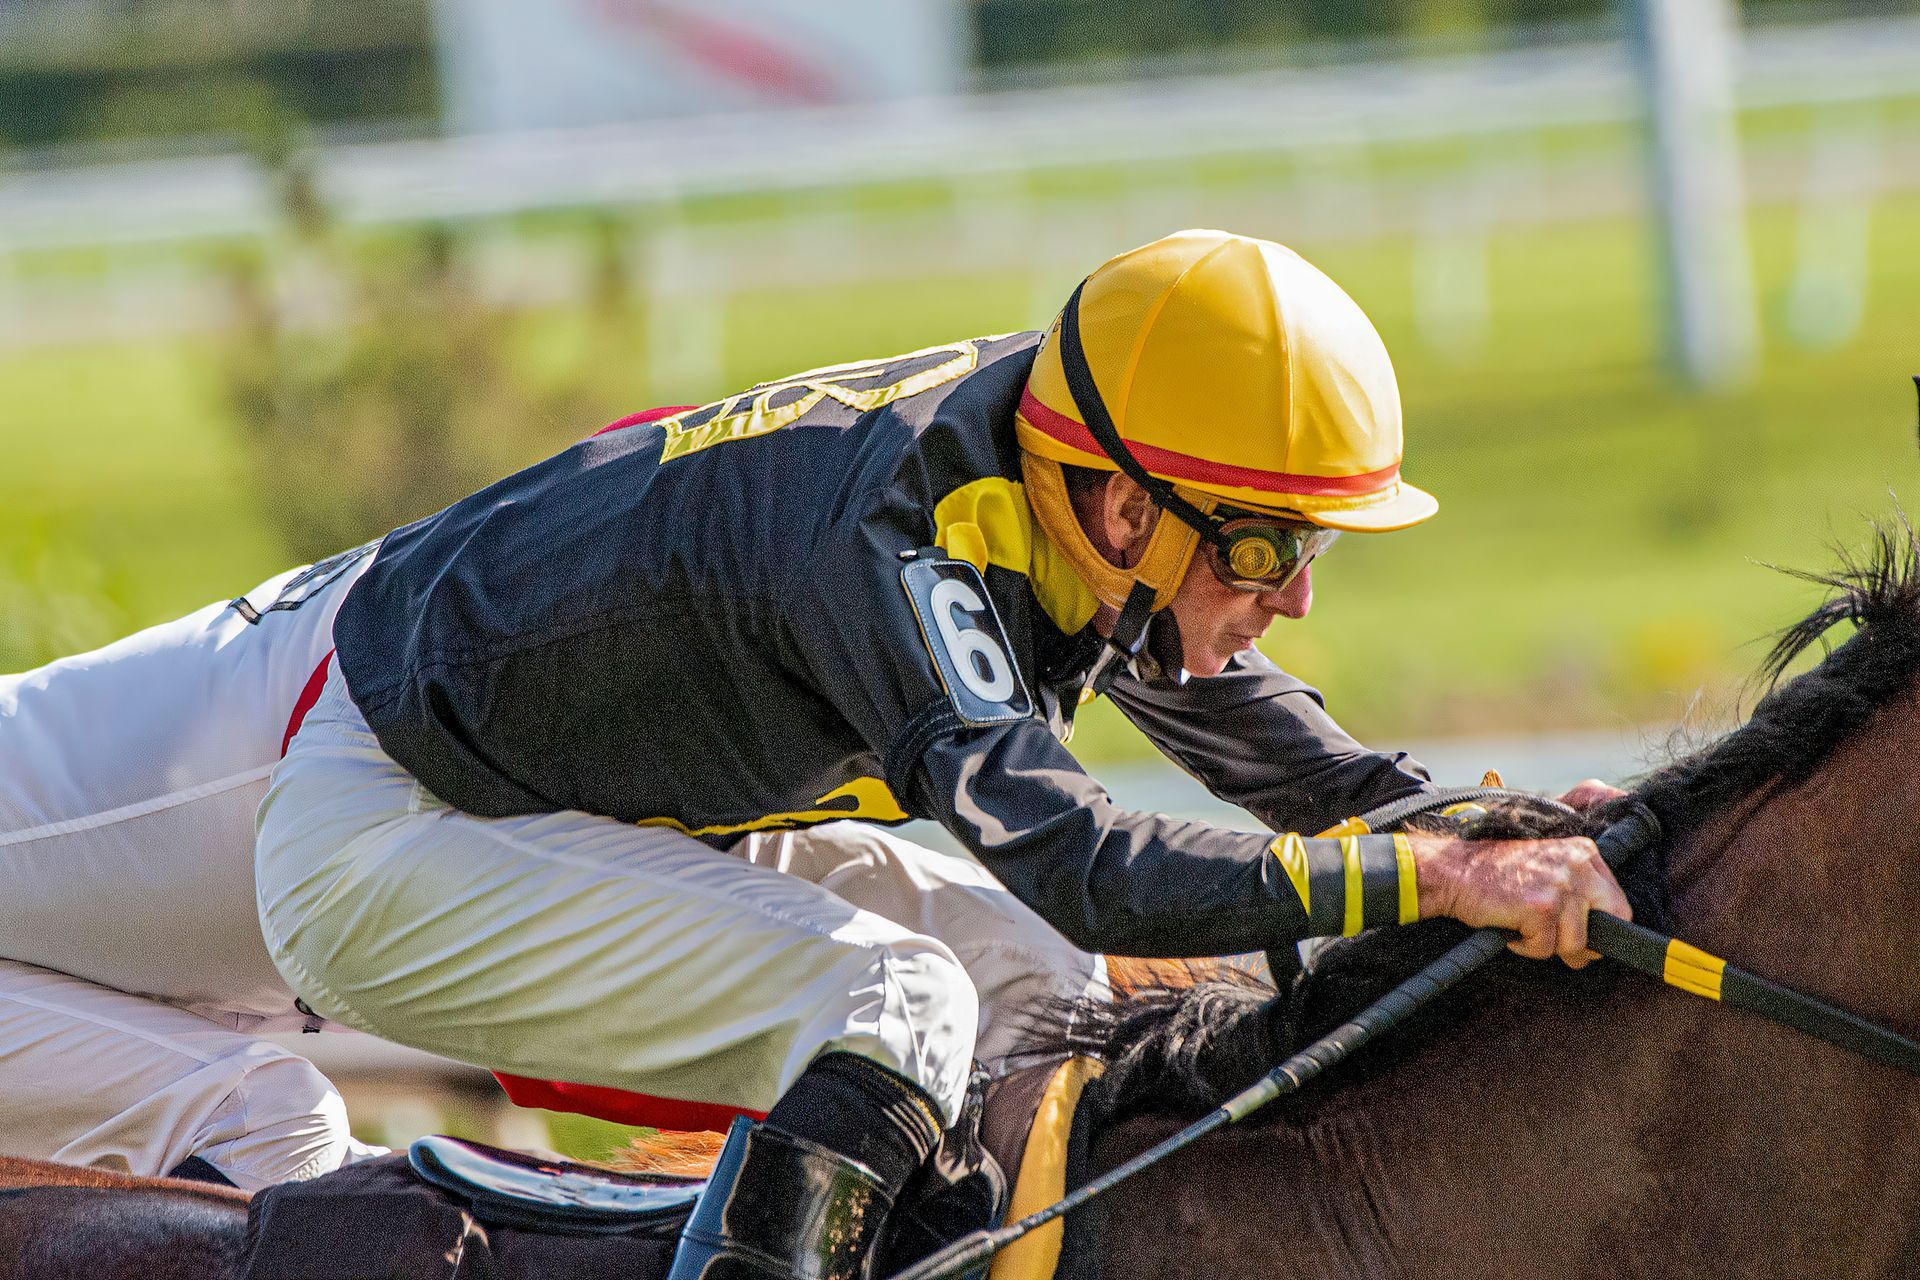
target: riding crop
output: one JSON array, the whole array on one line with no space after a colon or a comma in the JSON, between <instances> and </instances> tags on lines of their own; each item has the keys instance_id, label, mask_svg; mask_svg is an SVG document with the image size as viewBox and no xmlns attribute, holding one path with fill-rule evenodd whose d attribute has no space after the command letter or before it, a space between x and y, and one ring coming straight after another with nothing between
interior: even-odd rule
<instances>
[{"instance_id":1,"label":"riding crop","mask_svg":"<svg viewBox=\"0 0 1920 1280\"><path fill-rule=\"evenodd\" d=\"M1512 936L1500 929L1482 929L1471 935L1344 1024L1280 1064L1260 1080L1180 1132L1078 1188L1053 1205L998 1229L975 1231L896 1274L889 1280L940 1280L966 1272L1024 1235L1061 1217L1141 1171L1221 1127L1233 1124L1278 1098L1295 1091L1379 1035L1399 1025L1414 1012L1498 955ZM1640 806L1605 831L1595 840L1610 867L1657 839L1660 827L1651 812Z\"/></svg>"},{"instance_id":2,"label":"riding crop","mask_svg":"<svg viewBox=\"0 0 1920 1280\"><path fill-rule=\"evenodd\" d=\"M1682 990L1752 1012L1888 1066L1920 1076L1920 1043L1818 1000L1769 981L1677 939L1597 910L1588 914L1589 948Z\"/></svg>"}]
</instances>

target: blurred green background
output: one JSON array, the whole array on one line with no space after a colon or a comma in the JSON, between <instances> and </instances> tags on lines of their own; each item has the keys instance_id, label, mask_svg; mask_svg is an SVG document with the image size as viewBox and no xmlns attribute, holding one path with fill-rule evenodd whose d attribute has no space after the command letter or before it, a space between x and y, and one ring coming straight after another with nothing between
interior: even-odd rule
<instances>
[{"instance_id":1,"label":"blurred green background","mask_svg":"<svg viewBox=\"0 0 1920 1280\"><path fill-rule=\"evenodd\" d=\"M1504 228L1473 249L1485 289L1484 328L1456 345L1421 325L1415 292L1423 247L1408 235L1296 245L1362 302L1395 352L1408 414L1407 474L1442 497L1441 517L1411 532L1345 539L1320 567L1313 617L1274 630L1268 651L1325 690L1340 715L1365 736L1636 723L1674 718L1698 689L1730 689L1756 660L1752 640L1803 611L1810 589L1761 564L1823 565L1829 540L1851 541L1917 474L1913 373L1920 369L1920 199L1902 193L1873 202L1863 316L1837 341L1796 338L1791 304L1807 211L1790 204L1755 208L1750 223L1765 357L1750 385L1712 394L1676 386L1661 359L1650 232L1633 216ZM646 365L650 331L679 321L626 282L608 215L521 218L528 244L574 243L602 260L603 287L577 303L507 307L486 301L469 279L486 228L320 231L299 243L351 296L343 323L317 332L277 323L264 296L245 304L255 322L224 331L0 350L0 669L23 669L237 592L284 566L374 536L639 407L699 400L801 368L1046 322L1030 273L985 272L934 256L909 280L762 289L745 282L706 306L722 355L699 380L667 383ZM677 216L706 228L779 220L784 204L839 207L852 220L950 200L948 192L867 187L685 207ZM196 267L239 297L258 292L268 246L196 246ZM1097 760L1143 749L1114 719L1094 717L1075 742ZM1373 170L1448 161L1440 145L1373 158ZM1775 112L1748 128L1787 139L1814 126ZM1632 142L1593 131L1560 144L1616 152ZM1125 244L1088 239L1080 260L1088 267ZM1037 178L1096 186L1117 179L1099 171ZM99 272L151 250L97 250ZM1884 104L1885 118L1920 112L1919 101ZM1245 184L1244 170L1188 180Z\"/></svg>"}]
</instances>

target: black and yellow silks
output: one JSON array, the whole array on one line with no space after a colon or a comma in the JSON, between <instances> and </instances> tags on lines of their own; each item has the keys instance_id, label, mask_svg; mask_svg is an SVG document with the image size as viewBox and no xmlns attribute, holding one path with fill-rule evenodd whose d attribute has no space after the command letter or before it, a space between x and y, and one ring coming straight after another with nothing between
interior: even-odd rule
<instances>
[{"instance_id":1,"label":"black and yellow silks","mask_svg":"<svg viewBox=\"0 0 1920 1280\"><path fill-rule=\"evenodd\" d=\"M1111 701L1180 767L1270 827L1259 835L1121 809L1060 745L1101 642L1090 624L1098 601L1041 528L1025 492L1015 414L1041 335L1023 334L941 345L901 357L798 374L699 408L595 437L389 536L340 611L334 639L350 691L387 753L448 804L485 817L570 809L672 827L719 846L747 833L852 818L894 824L913 817L937 820L1019 897L1079 946L1122 954L1187 956L1257 951L1347 925L1348 849L1336 838L1300 837L1307 894L1271 846L1276 831L1306 832L1427 786L1424 771L1403 756L1366 751L1327 716L1316 693L1257 653L1239 653L1220 676L1183 682L1145 669L1120 672ZM1396 856L1383 836L1353 845L1363 924L1390 918L1370 887Z\"/></svg>"},{"instance_id":2,"label":"black and yellow silks","mask_svg":"<svg viewBox=\"0 0 1920 1280\"><path fill-rule=\"evenodd\" d=\"M1411 847L1405 835L1347 832L1344 823L1311 843L1292 833L1275 838L1270 847L1280 861L1308 913L1311 936L1353 936L1366 928L1414 922L1419 919L1417 876Z\"/></svg>"}]
</instances>

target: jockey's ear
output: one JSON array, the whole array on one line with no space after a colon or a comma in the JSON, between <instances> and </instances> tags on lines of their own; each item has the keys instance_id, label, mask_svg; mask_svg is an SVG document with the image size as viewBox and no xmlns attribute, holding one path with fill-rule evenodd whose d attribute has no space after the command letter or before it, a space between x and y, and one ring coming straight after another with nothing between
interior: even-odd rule
<instances>
[{"instance_id":1,"label":"jockey's ear","mask_svg":"<svg viewBox=\"0 0 1920 1280\"><path fill-rule=\"evenodd\" d=\"M1149 495L1122 472L1064 465L1060 470L1071 512L1092 550L1107 563L1122 568L1136 563L1144 548L1143 534L1150 537L1156 512Z\"/></svg>"},{"instance_id":2,"label":"jockey's ear","mask_svg":"<svg viewBox=\"0 0 1920 1280\"><path fill-rule=\"evenodd\" d=\"M1121 567L1130 567L1137 562L1153 532L1159 513L1147 492L1128 476L1116 471L1110 474L1101 492L1097 516L1100 522L1099 530L1089 530L1109 559Z\"/></svg>"}]
</instances>

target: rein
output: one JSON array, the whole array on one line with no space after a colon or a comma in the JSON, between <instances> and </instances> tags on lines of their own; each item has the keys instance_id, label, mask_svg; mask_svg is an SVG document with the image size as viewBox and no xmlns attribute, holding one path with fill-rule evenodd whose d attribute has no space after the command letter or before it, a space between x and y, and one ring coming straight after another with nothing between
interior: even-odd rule
<instances>
[{"instance_id":1,"label":"rein","mask_svg":"<svg viewBox=\"0 0 1920 1280\"><path fill-rule=\"evenodd\" d=\"M1588 945L1592 950L1686 992L1739 1008L1888 1066L1920 1077L1920 1043L1816 998L1787 988L1669 935L1597 910L1588 912ZM1488 798L1523 798L1546 807L1557 804L1529 794L1493 788L1467 788L1419 794L1379 808L1357 820L1375 830L1399 824L1412 816ZM1659 825L1650 810L1637 803L1628 816L1600 836L1600 849L1610 868L1616 870L1628 857L1652 844L1659 836ZM1455 948L1463 962L1481 963L1481 952L1490 958L1514 935L1502 930L1483 930ZM1643 824L1645 830L1627 830L1633 823Z\"/></svg>"},{"instance_id":2,"label":"rein","mask_svg":"<svg viewBox=\"0 0 1920 1280\"><path fill-rule=\"evenodd\" d=\"M1182 1130L1071 1192L1055 1204L1000 1228L972 1232L893 1276L889 1280L945 1280L977 1268L998 1251L1036 1229L1058 1219L1148 1167L1298 1089L1376 1037L1396 1027L1430 1001L1502 953L1513 933L1488 927L1475 932L1354 1017L1272 1069L1266 1076ZM1825 1003L1753 975L1684 942L1602 912L1588 912L1589 947L1687 992L1747 1010L1885 1064L1920 1076L1920 1043ZM1377 809L1357 820L1376 830L1425 812L1488 798L1521 797L1551 806L1557 802L1495 788L1466 788L1420 794ZM1659 839L1661 827L1650 809L1638 802L1595 839L1604 860L1612 870Z\"/></svg>"},{"instance_id":3,"label":"rein","mask_svg":"<svg viewBox=\"0 0 1920 1280\"><path fill-rule=\"evenodd\" d=\"M1589 947L1602 954L1684 991L1743 1009L1888 1066L1920 1077L1920 1043L1820 1000L1779 985L1674 938L1596 910L1588 915Z\"/></svg>"}]
</instances>

